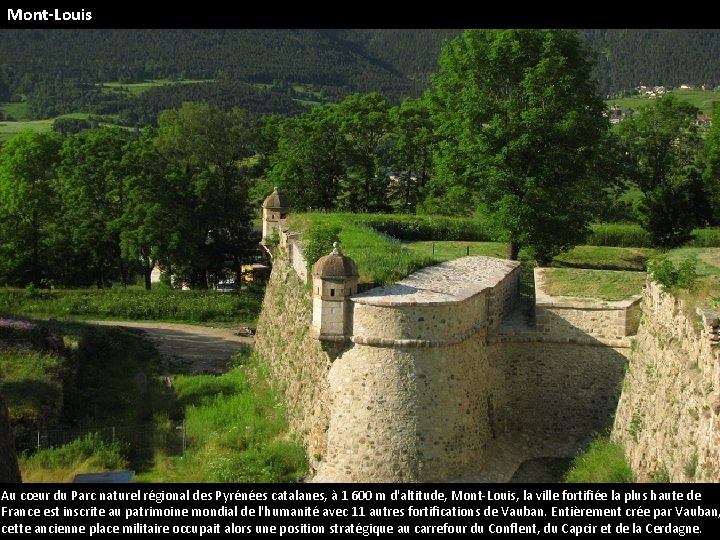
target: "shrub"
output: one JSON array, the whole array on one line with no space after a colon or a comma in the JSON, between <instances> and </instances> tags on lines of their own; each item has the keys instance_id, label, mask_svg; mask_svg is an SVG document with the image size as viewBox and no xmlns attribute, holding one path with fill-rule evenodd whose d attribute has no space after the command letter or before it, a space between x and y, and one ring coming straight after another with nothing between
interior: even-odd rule
<instances>
[{"instance_id":1,"label":"shrub","mask_svg":"<svg viewBox=\"0 0 720 540\"><path fill-rule=\"evenodd\" d=\"M586 241L586 245L624 247L652 247L652 240L648 232L643 229L640 225L634 224L610 223L600 223L591 225L591 231Z\"/></svg>"},{"instance_id":2,"label":"shrub","mask_svg":"<svg viewBox=\"0 0 720 540\"><path fill-rule=\"evenodd\" d=\"M653 279L668 289L681 289L692 290L695 286L698 278L697 271L697 259L694 255L684 259L677 268L673 264L670 260L665 257L659 257L650 261L648 267Z\"/></svg>"},{"instance_id":3,"label":"shrub","mask_svg":"<svg viewBox=\"0 0 720 540\"><path fill-rule=\"evenodd\" d=\"M313 264L321 257L330 253L333 247L333 243L340 241L340 236L341 227L328 225L314 224L305 235L304 242L304 255L306 259L309 271Z\"/></svg>"},{"instance_id":4,"label":"shrub","mask_svg":"<svg viewBox=\"0 0 720 540\"><path fill-rule=\"evenodd\" d=\"M105 470L123 469L128 465L124 455L127 450L119 441L109 442L105 441L98 435L93 433L56 448L43 449L30 456L24 456L20 459L26 466L49 469L69 467L88 462L94 468Z\"/></svg>"}]
</instances>

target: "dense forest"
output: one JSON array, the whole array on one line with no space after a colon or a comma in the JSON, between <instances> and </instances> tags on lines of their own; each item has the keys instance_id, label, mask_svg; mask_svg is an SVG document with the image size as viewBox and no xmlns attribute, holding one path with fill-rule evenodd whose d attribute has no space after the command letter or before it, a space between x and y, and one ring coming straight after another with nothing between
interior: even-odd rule
<instances>
[{"instance_id":1,"label":"dense forest","mask_svg":"<svg viewBox=\"0 0 720 540\"><path fill-rule=\"evenodd\" d=\"M312 88L315 100L336 101L353 92L381 91L391 100L422 93L435 69L442 40L457 34L457 30L94 30L0 30L3 46L0 52L0 101L28 99L30 117L37 119L80 110L97 114L121 114L126 123L147 123L148 112L176 107L182 100L178 94L183 93L185 99L201 100L227 108L239 106L258 113L274 112L290 114L298 111L298 101L293 101L293 85L304 85ZM103 92L96 84L106 82L133 83L156 79L208 81L188 88L159 89L137 98L128 94Z\"/></svg>"},{"instance_id":2,"label":"dense forest","mask_svg":"<svg viewBox=\"0 0 720 540\"><path fill-rule=\"evenodd\" d=\"M460 34L458 29L252 29L146 30L2 29L0 33L0 102L27 100L30 119L41 119L78 111L104 115L119 115L119 122L128 125L155 124L158 111L176 107L184 100L203 101L225 108L241 107L253 113L295 114L310 102L337 102L353 93L381 92L393 104L406 97L419 97L427 89L431 74L438 70L437 58L443 42ZM594 74L601 96L614 96L628 93L639 84L677 86L684 83L720 85L720 30L592 29L578 31L598 56ZM206 81L195 85L157 88L139 95L120 89L111 93L97 84L115 82L127 84L159 79ZM299 92L302 85L310 94Z\"/></svg>"},{"instance_id":3,"label":"dense forest","mask_svg":"<svg viewBox=\"0 0 720 540\"><path fill-rule=\"evenodd\" d=\"M582 30L581 33L591 48L598 52L598 62L595 72L600 91L605 95L621 95L631 91L641 83L650 86L661 85L676 87L686 83L696 86L707 84L713 87L720 85L720 30L715 29L657 30L641 29L615 29L611 30Z\"/></svg>"}]
</instances>

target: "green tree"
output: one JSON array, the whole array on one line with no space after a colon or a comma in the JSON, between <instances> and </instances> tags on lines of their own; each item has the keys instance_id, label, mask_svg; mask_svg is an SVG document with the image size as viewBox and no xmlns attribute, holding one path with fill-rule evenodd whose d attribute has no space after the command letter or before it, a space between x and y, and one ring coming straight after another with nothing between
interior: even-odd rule
<instances>
[{"instance_id":1,"label":"green tree","mask_svg":"<svg viewBox=\"0 0 720 540\"><path fill-rule=\"evenodd\" d=\"M388 113L389 105L383 96L377 92L368 94L353 94L341 102L337 108L338 120L347 145L346 164L347 176L343 191L343 206L350 211L388 211L387 194L388 180L383 171L383 162L387 160L387 156L383 155L383 139L390 130Z\"/></svg>"},{"instance_id":2,"label":"green tree","mask_svg":"<svg viewBox=\"0 0 720 540\"><path fill-rule=\"evenodd\" d=\"M274 185L279 187L289 198L294 209L303 211L313 209L331 210L336 208L342 180L345 176L346 142L340 131L337 116L337 107L333 105L317 106L311 111L297 117L288 119L280 125L277 151L270 158L271 168L269 177Z\"/></svg>"},{"instance_id":3,"label":"green tree","mask_svg":"<svg viewBox=\"0 0 720 540\"><path fill-rule=\"evenodd\" d=\"M472 206L476 201L507 242L509 258L516 259L522 245L532 251L539 264L546 264L557 254L583 241L592 215L594 196L599 187L588 172L596 155L596 145L608 126L608 121L602 114L604 105L591 78L593 62L590 53L575 31L522 29L518 30L468 30L442 48L439 71L433 79L431 94L432 117L436 124L440 141L435 157L436 173L446 191L467 193L466 204Z\"/></svg>"},{"instance_id":4,"label":"green tree","mask_svg":"<svg viewBox=\"0 0 720 540\"><path fill-rule=\"evenodd\" d=\"M256 124L244 111L237 109L227 112L206 104L186 102L178 109L167 110L160 113L158 134L155 140L155 147L168 165L168 179L174 184L173 192L178 194L177 204L181 206L181 215L190 215L192 222L182 224L186 234L183 243L184 260L175 262L176 268L185 267L194 286L207 287L209 280L217 279L229 264L236 270L250 243L250 225L253 214L249 207L248 180L247 169L250 165L248 159L256 154L254 145Z\"/></svg>"},{"instance_id":5,"label":"green tree","mask_svg":"<svg viewBox=\"0 0 720 540\"><path fill-rule=\"evenodd\" d=\"M389 115L392 132L392 144L391 148L392 166L398 174L396 179L392 182L390 189L397 208L405 212L414 212L417 204L420 200L425 186L429 179L432 166L432 156L434 137L434 128L430 115L429 107L424 100L408 98L389 110Z\"/></svg>"},{"instance_id":6,"label":"green tree","mask_svg":"<svg viewBox=\"0 0 720 540\"><path fill-rule=\"evenodd\" d=\"M662 248L677 246L687 240L696 221L696 207L701 203L700 174L698 158L702 142L696 124L697 108L670 95L655 100L651 103L638 109L635 116L622 122L617 128L626 150L633 161L633 167L630 172L631 178L643 194L637 209L641 223L650 234L655 245Z\"/></svg>"},{"instance_id":7,"label":"green tree","mask_svg":"<svg viewBox=\"0 0 720 540\"><path fill-rule=\"evenodd\" d=\"M57 134L27 131L17 134L0 147L0 282L21 286L32 284L39 286L43 278L48 276L52 270L49 266L52 249L52 230L57 214L53 184L61 141Z\"/></svg>"},{"instance_id":8,"label":"green tree","mask_svg":"<svg viewBox=\"0 0 720 540\"><path fill-rule=\"evenodd\" d=\"M191 222L190 208L178 206L179 195L176 191L176 185L168 179L164 162L157 152L154 145L155 131L147 127L140 139L132 140L124 147L122 159L127 185L127 204L122 219L122 227L120 233L120 247L123 258L136 264L142 273L146 290L151 289L151 273L156 264L170 269L174 260L182 259L182 239L187 233L187 224Z\"/></svg>"},{"instance_id":9,"label":"green tree","mask_svg":"<svg viewBox=\"0 0 720 540\"><path fill-rule=\"evenodd\" d=\"M106 128L84 131L66 138L61 150L61 161L58 167L58 192L62 216L61 227L66 246L72 246L74 253L74 268L92 268L92 276L77 277L82 281L93 279L98 288L106 287L115 277L119 277L123 285L128 283L129 271L128 262L121 257L120 242L123 216L127 206L126 174L123 167L123 151L130 138L130 133L122 128Z\"/></svg>"},{"instance_id":10,"label":"green tree","mask_svg":"<svg viewBox=\"0 0 720 540\"><path fill-rule=\"evenodd\" d=\"M716 119L707 133L705 139L703 158L703 179L706 193L708 193L713 212L713 224L720 222L720 104L716 104L713 111L713 118Z\"/></svg>"}]
</instances>

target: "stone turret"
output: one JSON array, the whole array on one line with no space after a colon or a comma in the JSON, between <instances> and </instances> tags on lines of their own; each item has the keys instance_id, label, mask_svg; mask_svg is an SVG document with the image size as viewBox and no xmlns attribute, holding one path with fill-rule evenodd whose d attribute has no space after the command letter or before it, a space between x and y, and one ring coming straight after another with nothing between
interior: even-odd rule
<instances>
[{"instance_id":1,"label":"stone turret","mask_svg":"<svg viewBox=\"0 0 720 540\"><path fill-rule=\"evenodd\" d=\"M285 221L289 210L289 205L285 197L279 192L276 186L273 192L267 196L262 205L263 209L262 216L263 225L262 238L265 239L272 235L274 230L281 231L285 225Z\"/></svg>"},{"instance_id":2,"label":"stone turret","mask_svg":"<svg viewBox=\"0 0 720 540\"><path fill-rule=\"evenodd\" d=\"M313 306L312 333L321 340L339 342L344 341L352 335L352 303L349 299L351 295L356 294L359 276L356 265L352 259L342 254L339 243L335 242L331 254L320 258L313 266L312 272L313 292Z\"/></svg>"}]
</instances>

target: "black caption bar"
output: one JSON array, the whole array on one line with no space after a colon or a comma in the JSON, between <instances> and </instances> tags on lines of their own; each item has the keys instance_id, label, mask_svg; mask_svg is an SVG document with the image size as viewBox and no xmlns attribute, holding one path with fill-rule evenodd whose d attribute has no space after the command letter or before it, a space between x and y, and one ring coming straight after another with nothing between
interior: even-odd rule
<instances>
[{"instance_id":1,"label":"black caption bar","mask_svg":"<svg viewBox=\"0 0 720 540\"><path fill-rule=\"evenodd\" d=\"M227 534L271 536L342 534L366 536L457 534L462 535L491 534L574 536L606 534L636 534L686 536L715 536L719 520L719 488L713 484L632 484L624 485L530 484L494 485L472 484L52 484L0 485L0 534L50 535L65 534L93 537L128 534L205 536Z\"/></svg>"}]
</instances>

